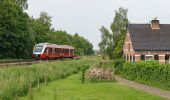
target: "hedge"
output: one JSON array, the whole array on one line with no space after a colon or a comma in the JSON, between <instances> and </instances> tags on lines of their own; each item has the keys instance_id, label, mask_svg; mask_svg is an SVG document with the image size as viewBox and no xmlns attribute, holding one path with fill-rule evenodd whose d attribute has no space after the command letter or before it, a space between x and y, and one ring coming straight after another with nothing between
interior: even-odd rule
<instances>
[{"instance_id":1,"label":"hedge","mask_svg":"<svg viewBox=\"0 0 170 100\"><path fill-rule=\"evenodd\" d=\"M170 89L170 64L160 64L157 62L132 62L134 63L130 62L123 63L120 61L118 62L122 64L119 64L119 65L124 65L122 66L123 67L119 66L119 68L117 68L117 73L118 71L121 76L130 80L138 81L139 82L153 86L165 89Z\"/></svg>"}]
</instances>

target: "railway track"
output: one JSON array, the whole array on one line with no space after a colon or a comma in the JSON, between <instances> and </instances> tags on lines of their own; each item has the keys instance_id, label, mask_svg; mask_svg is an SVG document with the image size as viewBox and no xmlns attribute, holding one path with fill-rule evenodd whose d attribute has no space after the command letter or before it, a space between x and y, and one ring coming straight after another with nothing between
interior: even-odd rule
<instances>
[{"instance_id":1,"label":"railway track","mask_svg":"<svg viewBox=\"0 0 170 100\"><path fill-rule=\"evenodd\" d=\"M17 60L19 61L16 60L14 61L0 61L0 67L9 67L15 65L30 65L36 63L42 62L43 61L33 60Z\"/></svg>"},{"instance_id":2,"label":"railway track","mask_svg":"<svg viewBox=\"0 0 170 100\"><path fill-rule=\"evenodd\" d=\"M13 67L14 65L31 65L31 64L40 63L40 62L53 62L53 61L58 61L58 60L34 60L34 59L29 59L29 60L11 60L11 61L9 60L9 61L0 61L0 68L3 68L3 67ZM79 60L80 59L80 57L75 57L74 59L76 60ZM65 58L65 59L62 59L62 60L68 60L68 59ZM69 60L70 60L70 59Z\"/></svg>"}]
</instances>

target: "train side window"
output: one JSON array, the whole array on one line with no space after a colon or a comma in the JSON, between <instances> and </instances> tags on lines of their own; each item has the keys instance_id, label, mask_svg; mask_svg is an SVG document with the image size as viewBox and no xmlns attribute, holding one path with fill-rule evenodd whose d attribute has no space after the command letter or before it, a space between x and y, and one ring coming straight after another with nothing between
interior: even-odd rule
<instances>
[{"instance_id":1,"label":"train side window","mask_svg":"<svg viewBox=\"0 0 170 100\"><path fill-rule=\"evenodd\" d=\"M45 48L44 54L45 53L49 52L48 51L48 48Z\"/></svg>"},{"instance_id":2,"label":"train side window","mask_svg":"<svg viewBox=\"0 0 170 100\"><path fill-rule=\"evenodd\" d=\"M49 48L49 52L52 53L52 48Z\"/></svg>"},{"instance_id":3,"label":"train side window","mask_svg":"<svg viewBox=\"0 0 170 100\"><path fill-rule=\"evenodd\" d=\"M58 47L57 49L56 47L56 53L59 53L60 52Z\"/></svg>"},{"instance_id":4,"label":"train side window","mask_svg":"<svg viewBox=\"0 0 170 100\"><path fill-rule=\"evenodd\" d=\"M52 52L55 53L55 48L54 49L53 47Z\"/></svg>"},{"instance_id":5,"label":"train side window","mask_svg":"<svg viewBox=\"0 0 170 100\"><path fill-rule=\"evenodd\" d=\"M71 48L70 53L71 54L73 54L73 50Z\"/></svg>"},{"instance_id":6,"label":"train side window","mask_svg":"<svg viewBox=\"0 0 170 100\"><path fill-rule=\"evenodd\" d=\"M55 53L57 53L57 48L55 48Z\"/></svg>"}]
</instances>

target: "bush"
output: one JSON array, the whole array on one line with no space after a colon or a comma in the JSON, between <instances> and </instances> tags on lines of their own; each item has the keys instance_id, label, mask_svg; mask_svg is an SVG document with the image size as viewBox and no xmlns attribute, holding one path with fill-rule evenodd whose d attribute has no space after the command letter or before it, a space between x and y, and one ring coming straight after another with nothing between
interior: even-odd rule
<instances>
[{"instance_id":1,"label":"bush","mask_svg":"<svg viewBox=\"0 0 170 100\"><path fill-rule=\"evenodd\" d=\"M121 69L119 69L120 74L124 77L128 79L137 81L143 83L154 86L166 89L170 89L170 64L160 64L157 62L137 62L133 63L129 62L126 62Z\"/></svg>"},{"instance_id":2,"label":"bush","mask_svg":"<svg viewBox=\"0 0 170 100\"><path fill-rule=\"evenodd\" d=\"M118 71L121 71L123 67L123 65L125 62L126 61L122 58L118 59L115 59L114 62L114 66L115 74L119 74L120 72Z\"/></svg>"}]
</instances>

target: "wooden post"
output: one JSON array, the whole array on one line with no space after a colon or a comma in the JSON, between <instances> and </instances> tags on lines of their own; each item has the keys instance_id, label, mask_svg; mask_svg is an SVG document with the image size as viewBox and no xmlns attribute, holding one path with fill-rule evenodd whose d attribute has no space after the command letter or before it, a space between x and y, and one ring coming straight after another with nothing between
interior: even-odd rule
<instances>
[{"instance_id":1,"label":"wooden post","mask_svg":"<svg viewBox=\"0 0 170 100\"><path fill-rule=\"evenodd\" d=\"M30 81L29 90L29 96L28 94L29 98L28 96L29 100L31 100L33 99L32 87L32 83Z\"/></svg>"},{"instance_id":2,"label":"wooden post","mask_svg":"<svg viewBox=\"0 0 170 100\"><path fill-rule=\"evenodd\" d=\"M40 82L39 81L40 81L38 77L38 90L39 92L40 90Z\"/></svg>"}]
</instances>

